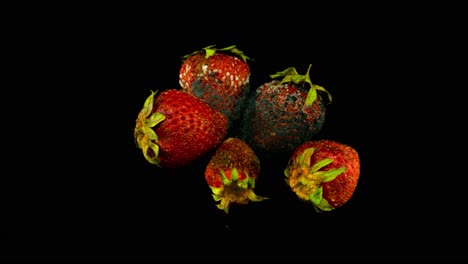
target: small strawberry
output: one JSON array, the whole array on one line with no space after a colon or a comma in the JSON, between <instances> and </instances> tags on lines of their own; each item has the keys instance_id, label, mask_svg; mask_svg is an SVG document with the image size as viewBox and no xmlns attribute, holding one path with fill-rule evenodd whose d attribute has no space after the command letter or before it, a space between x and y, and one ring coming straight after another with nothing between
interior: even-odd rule
<instances>
[{"instance_id":1,"label":"small strawberry","mask_svg":"<svg viewBox=\"0 0 468 264\"><path fill-rule=\"evenodd\" d=\"M228 120L223 114L213 109L192 95L176 89L170 89L162 92L156 97L156 92L152 92L147 98L136 120L136 125L134 131L134 137L139 148L141 148L144 156L150 163L163 167L173 168L186 166L192 163L196 159L219 146L227 136Z\"/></svg>"},{"instance_id":2,"label":"small strawberry","mask_svg":"<svg viewBox=\"0 0 468 264\"><path fill-rule=\"evenodd\" d=\"M311 202L318 212L326 211L330 211L343 205L350 199L357 186L360 174L360 161L358 153L355 149L348 145L330 140L322 139L304 142L294 151L284 172L287 183L295 194L303 201Z\"/></svg>"},{"instance_id":3,"label":"small strawberry","mask_svg":"<svg viewBox=\"0 0 468 264\"><path fill-rule=\"evenodd\" d=\"M300 144L308 140L321 131L325 118L326 103L331 103L332 98L329 92L319 85L312 84L309 75L310 65L305 75L299 75L294 67L288 68L281 72L271 75L271 78L284 77L281 81L275 80L262 84L252 95L245 110L245 115L242 121L242 137L253 149L261 154L266 153L291 153ZM320 93L322 93L327 96L328 102L325 102Z\"/></svg>"},{"instance_id":4,"label":"small strawberry","mask_svg":"<svg viewBox=\"0 0 468 264\"><path fill-rule=\"evenodd\" d=\"M183 90L199 98L215 109L226 115L231 122L239 119L243 105L250 88L250 68L247 62L249 58L234 45L224 48L218 49L211 45L201 50L187 55L183 57L183 61L179 73L179 83Z\"/></svg>"},{"instance_id":5,"label":"small strawberry","mask_svg":"<svg viewBox=\"0 0 468 264\"><path fill-rule=\"evenodd\" d=\"M260 161L248 144L238 138L232 137L228 137L215 152L207 166L205 172L205 178L213 193L213 199L221 202L216 206L227 213L229 212L229 207L231 203L242 204L246 204L250 201L261 201L269 198L257 196L254 192L255 184L260 172Z\"/></svg>"}]
</instances>

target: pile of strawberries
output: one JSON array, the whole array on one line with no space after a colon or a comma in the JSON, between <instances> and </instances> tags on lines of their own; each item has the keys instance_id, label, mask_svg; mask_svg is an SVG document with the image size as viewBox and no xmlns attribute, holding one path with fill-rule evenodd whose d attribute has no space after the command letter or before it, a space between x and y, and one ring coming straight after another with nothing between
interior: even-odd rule
<instances>
[{"instance_id":1,"label":"pile of strawberries","mask_svg":"<svg viewBox=\"0 0 468 264\"><path fill-rule=\"evenodd\" d=\"M294 67L288 68L271 75L272 80L251 90L250 83L250 75L249 58L235 46L218 49L213 45L183 57L179 73L180 89L169 89L161 92L151 91L137 117L134 132L134 136L138 147L147 161L162 168L182 168L201 161L203 156L213 152L212 156L206 167L204 178L211 189L216 206L227 213L231 204L246 204L250 201L262 201L269 198L260 196L254 193L256 181L259 179L261 163L257 154L286 153L291 157L284 170L285 182L301 201L310 202L318 212L330 211L343 205L350 199L357 185L360 172L360 161L357 151L351 146L332 140L323 139L313 140L314 135L320 132L325 121L326 105L332 102L332 95L323 87L312 83L309 76L310 65L305 75L300 75Z\"/></svg>"}]
</instances>

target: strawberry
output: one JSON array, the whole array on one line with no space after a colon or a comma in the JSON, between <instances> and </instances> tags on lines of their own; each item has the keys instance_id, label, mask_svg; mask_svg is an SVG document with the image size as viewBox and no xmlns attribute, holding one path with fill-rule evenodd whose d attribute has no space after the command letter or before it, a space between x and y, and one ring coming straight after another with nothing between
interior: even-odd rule
<instances>
[{"instance_id":1,"label":"strawberry","mask_svg":"<svg viewBox=\"0 0 468 264\"><path fill-rule=\"evenodd\" d=\"M332 98L329 92L319 85L312 84L309 75L311 64L305 75L299 75L293 66L285 70L269 76L272 78L283 77L281 81L275 80L262 84L251 96L245 110L245 115L242 121L242 138L260 154L267 153L291 153L300 144L310 139L322 129L325 119L326 103L331 103ZM327 95L328 102L325 102L321 94Z\"/></svg>"},{"instance_id":2,"label":"strawberry","mask_svg":"<svg viewBox=\"0 0 468 264\"><path fill-rule=\"evenodd\" d=\"M360 174L360 161L358 153L353 147L336 141L325 139L306 141L295 149L284 172L287 183L293 192L303 201L311 202L318 212L329 211L342 206L351 198L357 186Z\"/></svg>"},{"instance_id":3,"label":"strawberry","mask_svg":"<svg viewBox=\"0 0 468 264\"><path fill-rule=\"evenodd\" d=\"M219 146L227 136L228 120L223 114L213 109L192 95L176 89L170 89L162 92L156 97L156 92L152 92L147 98L136 120L136 125L134 131L134 135L137 145L141 149L146 160L160 167L174 168L187 166L203 155Z\"/></svg>"},{"instance_id":4,"label":"strawberry","mask_svg":"<svg viewBox=\"0 0 468 264\"><path fill-rule=\"evenodd\" d=\"M213 193L213 199L221 202L216 206L227 213L229 212L229 207L231 203L242 204L246 204L250 201L261 201L269 198L257 196L254 192L255 184L260 172L260 161L250 146L240 139L235 137L229 137L224 141L211 158L205 170L205 178Z\"/></svg>"},{"instance_id":5,"label":"strawberry","mask_svg":"<svg viewBox=\"0 0 468 264\"><path fill-rule=\"evenodd\" d=\"M204 102L227 116L231 123L239 119L241 114L242 108L250 88L250 68L247 62L249 58L241 51L234 46L218 49L211 45L193 53L183 56L183 61L179 73L179 83L183 90L199 98Z\"/></svg>"}]
</instances>

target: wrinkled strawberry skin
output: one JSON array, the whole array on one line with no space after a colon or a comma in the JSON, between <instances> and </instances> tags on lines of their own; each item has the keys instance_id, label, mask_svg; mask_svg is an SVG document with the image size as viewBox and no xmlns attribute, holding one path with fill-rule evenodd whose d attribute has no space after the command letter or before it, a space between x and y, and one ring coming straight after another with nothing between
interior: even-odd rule
<instances>
[{"instance_id":1,"label":"wrinkled strawberry skin","mask_svg":"<svg viewBox=\"0 0 468 264\"><path fill-rule=\"evenodd\" d=\"M257 151L264 153L292 153L293 150L302 143L309 140L321 131L325 121L325 105L319 96L311 106L305 106L305 100L307 95L307 91L290 84L280 84L279 81L275 80L261 85L252 95L247 104L245 111L245 116L242 122L242 127L243 138Z\"/></svg>"}]
</instances>

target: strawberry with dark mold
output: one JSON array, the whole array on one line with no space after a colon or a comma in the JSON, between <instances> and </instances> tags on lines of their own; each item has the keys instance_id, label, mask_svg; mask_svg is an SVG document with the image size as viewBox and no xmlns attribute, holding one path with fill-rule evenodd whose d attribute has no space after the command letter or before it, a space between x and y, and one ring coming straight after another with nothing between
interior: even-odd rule
<instances>
[{"instance_id":1,"label":"strawberry with dark mold","mask_svg":"<svg viewBox=\"0 0 468 264\"><path fill-rule=\"evenodd\" d=\"M182 64L179 71L179 83L183 90L195 96L215 109L226 115L231 123L239 119L242 111L245 100L250 88L250 68L247 62L250 58L248 57L234 45L224 48L216 49L214 44L193 53L184 56Z\"/></svg>"},{"instance_id":2,"label":"strawberry with dark mold","mask_svg":"<svg viewBox=\"0 0 468 264\"><path fill-rule=\"evenodd\" d=\"M262 201L269 198L259 196L254 193L255 185L260 173L260 161L250 146L240 139L235 137L228 137L216 151L207 165L205 172L205 178L212 191L214 200L218 202L217 207L227 213L229 212L229 208L232 203L239 204L246 204L250 201Z\"/></svg>"},{"instance_id":3,"label":"strawberry with dark mold","mask_svg":"<svg viewBox=\"0 0 468 264\"><path fill-rule=\"evenodd\" d=\"M325 121L326 104L331 103L332 98L330 93L321 86L312 83L309 76L310 65L305 75L300 75L293 66L281 72L271 75L271 78L283 77L282 81L274 80L263 84L252 93L246 106L241 130L242 138L260 154L273 153L291 153L300 144L310 139L321 131ZM326 98L322 97L324 94Z\"/></svg>"},{"instance_id":4,"label":"strawberry with dark mold","mask_svg":"<svg viewBox=\"0 0 468 264\"><path fill-rule=\"evenodd\" d=\"M227 136L228 124L227 118L221 113L213 109L205 103L192 95L176 89L163 90L158 96L156 92L152 92L147 98L136 120L136 125L134 131L134 137L138 146L142 151L144 156L147 161L160 167L172 168L188 166L196 160L210 151L218 147Z\"/></svg>"},{"instance_id":5,"label":"strawberry with dark mold","mask_svg":"<svg viewBox=\"0 0 468 264\"><path fill-rule=\"evenodd\" d=\"M343 143L331 140L323 139L318 140L308 141L302 144L294 151L284 172L287 184L300 200L312 203L317 212L330 211L343 206L351 198L357 186L360 175L360 161L358 153L355 148Z\"/></svg>"}]
</instances>

